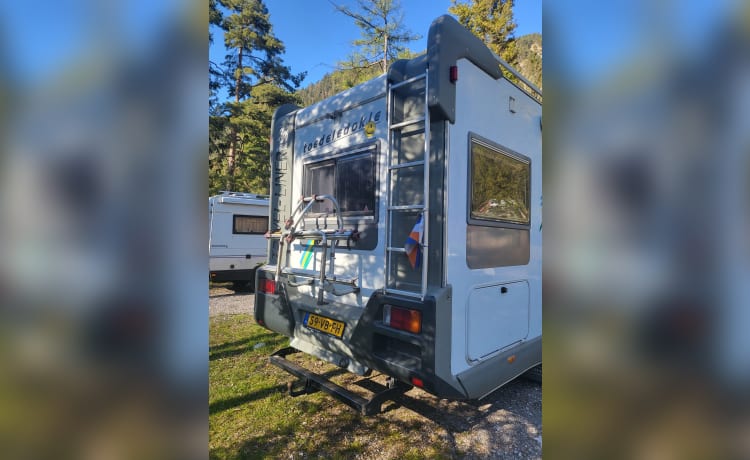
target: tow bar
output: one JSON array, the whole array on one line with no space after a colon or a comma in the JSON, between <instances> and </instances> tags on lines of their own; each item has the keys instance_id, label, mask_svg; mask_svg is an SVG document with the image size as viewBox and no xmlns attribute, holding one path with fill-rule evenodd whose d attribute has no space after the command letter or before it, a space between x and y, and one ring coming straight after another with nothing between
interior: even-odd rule
<instances>
[{"instance_id":1,"label":"tow bar","mask_svg":"<svg viewBox=\"0 0 750 460\"><path fill-rule=\"evenodd\" d=\"M391 400L409 390L413 387L390 377L386 389L374 394L373 398L367 399L340 386L321 375L308 370L287 359L286 356L300 351L290 346L277 351L270 356L269 362L299 378L303 388L302 392L296 394L292 391L294 384L293 382L288 383L288 391L291 396L297 396L321 390L333 396L362 414L368 416L380 413L383 402Z\"/></svg>"}]
</instances>

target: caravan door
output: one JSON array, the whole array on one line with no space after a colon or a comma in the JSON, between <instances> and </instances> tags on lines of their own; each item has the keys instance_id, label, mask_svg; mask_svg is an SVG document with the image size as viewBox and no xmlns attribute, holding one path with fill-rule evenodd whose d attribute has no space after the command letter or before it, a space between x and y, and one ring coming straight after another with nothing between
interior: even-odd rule
<instances>
[{"instance_id":1,"label":"caravan door","mask_svg":"<svg viewBox=\"0 0 750 460\"><path fill-rule=\"evenodd\" d=\"M519 342L528 336L529 328L529 290L527 281L519 281L510 283L495 284L473 288L469 294L467 306L467 355L469 360L473 362L483 359L497 351Z\"/></svg>"}]
</instances>

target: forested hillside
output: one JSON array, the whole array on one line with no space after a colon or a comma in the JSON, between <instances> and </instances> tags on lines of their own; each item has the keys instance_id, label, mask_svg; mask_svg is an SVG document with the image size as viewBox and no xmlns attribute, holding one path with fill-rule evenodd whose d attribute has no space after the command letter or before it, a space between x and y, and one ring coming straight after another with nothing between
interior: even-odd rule
<instances>
[{"instance_id":1,"label":"forested hillside","mask_svg":"<svg viewBox=\"0 0 750 460\"><path fill-rule=\"evenodd\" d=\"M542 87L542 35L538 33L534 33L519 37L516 41L518 53L518 69L520 73L541 89Z\"/></svg>"},{"instance_id":2,"label":"forested hillside","mask_svg":"<svg viewBox=\"0 0 750 460\"><path fill-rule=\"evenodd\" d=\"M364 69L345 69L337 70L327 74L320 80L302 89L298 90L296 94L303 105L306 106L322 100L370 79L382 73L380 67L372 67ZM516 66L520 73L541 89L542 85L542 35L537 33L520 36L515 42L518 54L518 62ZM408 54L401 57L409 57Z\"/></svg>"},{"instance_id":3,"label":"forested hillside","mask_svg":"<svg viewBox=\"0 0 750 460\"><path fill-rule=\"evenodd\" d=\"M297 95L303 106L307 106L324 99L372 78L380 74L382 70L378 67L372 67L365 69L340 69L327 74L320 80L302 89L297 91Z\"/></svg>"},{"instance_id":4,"label":"forested hillside","mask_svg":"<svg viewBox=\"0 0 750 460\"><path fill-rule=\"evenodd\" d=\"M415 57L409 45L420 37L408 28L398 2L382 0L357 0L344 5L333 4L336 12L349 17L360 30L360 37L352 41L348 53L342 52L337 70L299 90L306 73L297 68L295 73L284 61L286 48L281 40L274 35L270 15L264 0L209 0L209 43L220 42L226 51L224 60L209 61L209 142L208 161L209 195L224 190L261 193L268 193L270 168L268 158L271 117L276 108L288 102L307 106L382 74L395 59ZM456 0L448 10L460 23L486 43L489 48L515 67L535 85L542 87L542 38L539 33L515 37L516 25L513 14L514 0Z\"/></svg>"}]
</instances>

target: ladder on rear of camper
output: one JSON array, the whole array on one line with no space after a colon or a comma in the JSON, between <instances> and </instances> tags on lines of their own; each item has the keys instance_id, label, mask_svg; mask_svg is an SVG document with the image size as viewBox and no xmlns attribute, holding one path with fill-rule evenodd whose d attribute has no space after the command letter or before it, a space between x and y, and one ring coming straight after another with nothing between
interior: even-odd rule
<instances>
[{"instance_id":1,"label":"ladder on rear of camper","mask_svg":"<svg viewBox=\"0 0 750 460\"><path fill-rule=\"evenodd\" d=\"M307 197L301 197L291 215L285 222L283 231L267 234L268 238L279 239L275 281L279 283L281 274L291 275L295 278L302 278L303 282L293 281L288 282L292 286L313 285L317 284L318 290L318 304L324 304L324 292L329 292L337 296L359 292L359 287L356 279L339 279L334 273L335 254L340 242L345 241L347 246L359 239L359 232L355 230L344 230L343 223L338 202L332 195L315 195ZM289 267L289 261L291 245L295 239L306 239L321 249L321 258L319 272ZM305 229L305 217L315 204L326 200L331 202L333 209L332 213L336 219L336 226L328 226L328 214L315 217L315 228ZM344 285L348 288L344 290L336 289L336 285ZM331 270L326 270L329 263Z\"/></svg>"},{"instance_id":2,"label":"ladder on rear of camper","mask_svg":"<svg viewBox=\"0 0 750 460\"><path fill-rule=\"evenodd\" d=\"M428 104L428 77L425 73L388 85L387 98L388 147L387 158L387 187L385 292L424 299L427 289L428 248L429 234L429 194L430 118ZM406 239L421 215L423 225L422 237L416 250L421 251L420 266L411 268L405 246ZM421 130L424 138L423 143L413 142L408 138L420 135ZM422 185L414 184L410 188L407 179L418 179L421 175ZM410 147L421 144L419 148Z\"/></svg>"}]
</instances>

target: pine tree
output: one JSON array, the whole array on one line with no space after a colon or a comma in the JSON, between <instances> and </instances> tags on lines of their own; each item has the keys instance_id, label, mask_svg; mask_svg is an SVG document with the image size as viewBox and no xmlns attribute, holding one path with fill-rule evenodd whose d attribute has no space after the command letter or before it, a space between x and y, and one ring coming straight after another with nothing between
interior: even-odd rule
<instances>
[{"instance_id":1,"label":"pine tree","mask_svg":"<svg viewBox=\"0 0 750 460\"><path fill-rule=\"evenodd\" d=\"M514 0L471 0L467 3L461 3L457 0L453 0L449 12L456 16L459 22L487 45L492 51L517 70L540 89L542 84L541 35L538 46L533 44L533 37L522 43L513 35L517 26L514 20ZM527 86L507 70L502 69L504 76L522 87Z\"/></svg>"},{"instance_id":2,"label":"pine tree","mask_svg":"<svg viewBox=\"0 0 750 460\"><path fill-rule=\"evenodd\" d=\"M222 13L218 7L217 0L209 0L209 25L220 26L223 19ZM213 35L209 26L209 44L213 43Z\"/></svg>"},{"instance_id":3,"label":"pine tree","mask_svg":"<svg viewBox=\"0 0 750 460\"><path fill-rule=\"evenodd\" d=\"M456 16L460 23L478 37L496 54L513 66L517 66L518 52L516 46L514 32L516 28L513 12L514 0L472 0L468 3L460 3L456 0L452 0L453 5L449 8L449 12Z\"/></svg>"},{"instance_id":4,"label":"pine tree","mask_svg":"<svg viewBox=\"0 0 750 460\"><path fill-rule=\"evenodd\" d=\"M216 181L223 176L226 190L237 190L238 185L255 187L254 191L265 192L268 188L268 177L255 177L266 167L255 163L267 164L268 140L268 130L270 126L270 114L259 110L259 101L255 99L256 93L263 94L271 92L276 95L270 100L276 103L292 102L297 100L290 92L298 86L305 74L293 75L288 67L283 64L282 55L285 49L283 43L274 35L267 8L262 0L216 0L227 13L219 21L224 33L224 44L229 52L223 64L219 80L231 96L231 100L217 107L210 122L211 149L209 166L212 189L217 187ZM257 155L261 149L264 155Z\"/></svg>"},{"instance_id":5,"label":"pine tree","mask_svg":"<svg viewBox=\"0 0 750 460\"><path fill-rule=\"evenodd\" d=\"M214 114L218 106L218 92L221 86L221 79L222 73L220 68L216 63L209 61L209 114ZM213 34L210 26L220 27L223 20L223 14L219 9L216 0L209 0L209 45L213 43Z\"/></svg>"},{"instance_id":6,"label":"pine tree","mask_svg":"<svg viewBox=\"0 0 750 460\"><path fill-rule=\"evenodd\" d=\"M405 28L403 14L398 0L357 0L357 12L345 6L334 4L336 10L353 19L361 32L361 38L352 42L357 49L346 62L341 63L342 67L349 69L365 69L378 66L381 72L387 71L389 63L393 61L401 53L407 50L405 45L412 41L420 39L420 35L415 35Z\"/></svg>"}]
</instances>

